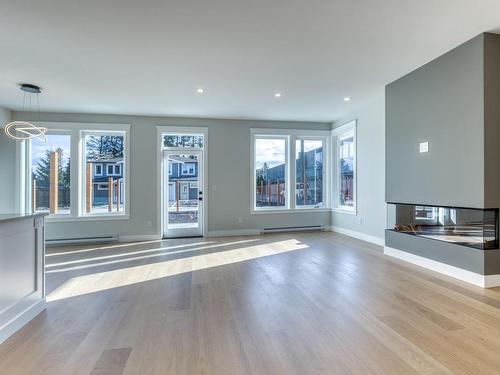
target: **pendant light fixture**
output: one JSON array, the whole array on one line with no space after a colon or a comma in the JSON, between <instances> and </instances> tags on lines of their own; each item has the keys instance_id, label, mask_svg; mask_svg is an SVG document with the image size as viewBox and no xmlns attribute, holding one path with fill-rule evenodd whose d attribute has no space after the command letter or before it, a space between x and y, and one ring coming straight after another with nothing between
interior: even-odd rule
<instances>
[{"instance_id":1,"label":"pendant light fixture","mask_svg":"<svg viewBox=\"0 0 500 375\"><path fill-rule=\"evenodd\" d=\"M45 143L47 142L47 138L46 134L48 130L47 128L38 126L32 122L24 121L13 121L6 124L4 128L4 131L7 136L17 141L30 140L28 139L38 138ZM21 84L20 87L24 94L23 101L23 111L29 110L30 113L34 113L33 107L36 105L37 114L39 111L39 95L41 91L40 87L30 84Z\"/></svg>"}]
</instances>

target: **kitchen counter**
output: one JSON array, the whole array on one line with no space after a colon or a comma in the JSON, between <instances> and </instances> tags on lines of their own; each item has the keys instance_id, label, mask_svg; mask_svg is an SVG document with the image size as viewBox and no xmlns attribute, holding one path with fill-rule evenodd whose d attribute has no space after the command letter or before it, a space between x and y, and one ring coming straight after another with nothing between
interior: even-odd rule
<instances>
[{"instance_id":1,"label":"kitchen counter","mask_svg":"<svg viewBox=\"0 0 500 375\"><path fill-rule=\"evenodd\" d=\"M46 308L45 297L45 279L44 262L45 252L44 229L44 218L48 213L37 213L33 214L0 214L0 344L16 332Z\"/></svg>"}]
</instances>

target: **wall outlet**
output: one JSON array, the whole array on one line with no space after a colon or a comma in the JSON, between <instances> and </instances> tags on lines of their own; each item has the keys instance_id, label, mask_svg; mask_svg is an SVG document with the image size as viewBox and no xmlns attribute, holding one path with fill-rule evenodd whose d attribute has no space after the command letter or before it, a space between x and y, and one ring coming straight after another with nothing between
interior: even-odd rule
<instances>
[{"instance_id":1,"label":"wall outlet","mask_svg":"<svg viewBox=\"0 0 500 375\"><path fill-rule=\"evenodd\" d=\"M419 145L419 152L422 153L427 153L429 150L429 143L427 142L421 142Z\"/></svg>"},{"instance_id":2,"label":"wall outlet","mask_svg":"<svg viewBox=\"0 0 500 375\"><path fill-rule=\"evenodd\" d=\"M239 216L241 217L238 217L238 223L241 223L239 224L243 223L243 217Z\"/></svg>"}]
</instances>

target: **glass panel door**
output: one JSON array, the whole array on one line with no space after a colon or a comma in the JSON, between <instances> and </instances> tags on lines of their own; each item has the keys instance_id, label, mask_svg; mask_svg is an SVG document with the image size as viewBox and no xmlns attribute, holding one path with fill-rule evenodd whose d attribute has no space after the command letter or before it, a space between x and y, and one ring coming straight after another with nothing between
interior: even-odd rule
<instances>
[{"instance_id":1,"label":"glass panel door","mask_svg":"<svg viewBox=\"0 0 500 375\"><path fill-rule=\"evenodd\" d=\"M164 156L163 160L164 166L163 201L164 203L164 237L178 237L203 236L203 206L202 177L203 173L202 162L202 151L182 151L164 151Z\"/></svg>"}]
</instances>

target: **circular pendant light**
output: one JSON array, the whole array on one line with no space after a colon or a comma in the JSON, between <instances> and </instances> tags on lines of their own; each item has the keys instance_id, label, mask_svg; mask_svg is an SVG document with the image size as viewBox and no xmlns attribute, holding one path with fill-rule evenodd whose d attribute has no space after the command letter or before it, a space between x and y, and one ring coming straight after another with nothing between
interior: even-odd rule
<instances>
[{"instance_id":1,"label":"circular pendant light","mask_svg":"<svg viewBox=\"0 0 500 375\"><path fill-rule=\"evenodd\" d=\"M32 122L24 121L13 121L6 124L4 128L4 132L8 137L17 141L21 141L38 138L45 143L47 142L47 138L46 134L48 130L46 127L40 127ZM29 112L32 112L32 101L34 95L36 97L37 110L39 114L39 98L38 96L41 92L40 87L30 84L21 84L20 89L24 92L23 105L23 110L26 110L26 107L29 106Z\"/></svg>"}]
</instances>

